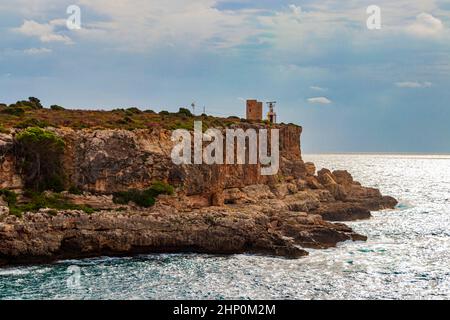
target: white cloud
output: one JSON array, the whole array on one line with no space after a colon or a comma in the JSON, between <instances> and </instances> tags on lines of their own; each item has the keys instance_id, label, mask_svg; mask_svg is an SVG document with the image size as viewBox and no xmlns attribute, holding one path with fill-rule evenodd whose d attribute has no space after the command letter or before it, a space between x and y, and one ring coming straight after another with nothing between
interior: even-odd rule
<instances>
[{"instance_id":1,"label":"white cloud","mask_svg":"<svg viewBox=\"0 0 450 320\"><path fill-rule=\"evenodd\" d=\"M13 29L13 30L26 36L38 38L41 42L45 43L54 42L62 42L66 44L72 44L73 42L69 37L56 31L56 28L60 26L65 24L65 20L57 19L58 20L53 20L48 23L39 23L33 20L25 20L23 24L18 28Z\"/></svg>"},{"instance_id":2,"label":"white cloud","mask_svg":"<svg viewBox=\"0 0 450 320\"><path fill-rule=\"evenodd\" d=\"M295 4L291 4L290 6L289 4L289 7L294 15L299 16L300 16L300 15L302 11L301 7L299 6L293 5Z\"/></svg>"},{"instance_id":3,"label":"white cloud","mask_svg":"<svg viewBox=\"0 0 450 320\"><path fill-rule=\"evenodd\" d=\"M51 53L52 51L51 49L45 48L29 48L24 50L24 53L28 55L37 55Z\"/></svg>"},{"instance_id":4,"label":"white cloud","mask_svg":"<svg viewBox=\"0 0 450 320\"><path fill-rule=\"evenodd\" d=\"M430 82L422 82L410 81L406 81L404 82L397 82L394 84L398 87L403 88L428 88L432 86L432 83Z\"/></svg>"},{"instance_id":5,"label":"white cloud","mask_svg":"<svg viewBox=\"0 0 450 320\"><path fill-rule=\"evenodd\" d=\"M216 8L217 0L198 0L194 1L184 0L160 1L134 0L132 4L124 1L96 0L79 0L81 9L100 14L104 20L91 23L83 22L83 27L77 35L95 41L108 41L109 45L132 51L140 51L155 47L173 46L181 46L187 49L191 47L205 46L209 48L218 49L234 47L247 42L248 38L262 32L253 26L255 16L259 11L255 9L237 10L220 10Z\"/></svg>"},{"instance_id":6,"label":"white cloud","mask_svg":"<svg viewBox=\"0 0 450 320\"><path fill-rule=\"evenodd\" d=\"M444 26L441 20L427 13L422 13L416 16L416 22L408 27L407 31L412 34L420 37L435 36L439 34L444 30Z\"/></svg>"},{"instance_id":7,"label":"white cloud","mask_svg":"<svg viewBox=\"0 0 450 320\"><path fill-rule=\"evenodd\" d=\"M328 89L317 86L310 86L310 90L311 89L315 91L319 91L323 92L324 91L328 91L326 90Z\"/></svg>"},{"instance_id":8,"label":"white cloud","mask_svg":"<svg viewBox=\"0 0 450 320\"><path fill-rule=\"evenodd\" d=\"M223 0L173 0L169 1L127 0L114 1L106 0L77 0L76 2L81 8L83 28L78 33L58 32L52 26L52 22L36 26L40 33L36 35L42 42L58 41L71 43L71 38L78 42L84 40L103 43L112 48L135 51L143 51L157 47L201 47L205 49L222 49L235 48L243 44L269 44L286 54L297 54L301 50L303 56L323 54L324 48L343 36L350 37L354 46L366 45L367 35L359 29L365 26L365 10L355 1L338 2L330 0L308 2L301 6L290 4L281 10L267 9L257 9L221 10L217 8ZM442 21L426 13L419 14L416 21L410 24L411 17L421 12L432 12L445 20L445 14L439 9L434 1L380 0L379 4L383 9L383 30L389 30L389 34L404 33L406 29L413 34L426 35L440 34L444 27ZM56 17L63 19L67 18L65 7L61 5L61 0L10 0L0 2L0 10L19 12L30 22L19 29L25 34L37 34L36 30L30 30L30 23ZM101 17L95 20L84 20L84 12ZM236 2L254 3L254 7L263 8L257 1L237 0Z\"/></svg>"},{"instance_id":9,"label":"white cloud","mask_svg":"<svg viewBox=\"0 0 450 320\"><path fill-rule=\"evenodd\" d=\"M308 102L312 104L331 104L332 102L332 101L325 97L313 97L315 98L311 98L307 99Z\"/></svg>"}]
</instances>

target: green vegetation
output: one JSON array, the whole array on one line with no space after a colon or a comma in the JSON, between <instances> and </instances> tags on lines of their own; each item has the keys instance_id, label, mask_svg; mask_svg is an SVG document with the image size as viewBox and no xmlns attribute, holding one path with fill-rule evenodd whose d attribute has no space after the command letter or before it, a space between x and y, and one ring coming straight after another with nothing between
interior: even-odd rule
<instances>
[{"instance_id":1,"label":"green vegetation","mask_svg":"<svg viewBox=\"0 0 450 320\"><path fill-rule=\"evenodd\" d=\"M5 189L0 189L0 197L2 196L4 200L8 203L8 206L15 206L17 202L17 196L15 192Z\"/></svg>"},{"instance_id":2,"label":"green vegetation","mask_svg":"<svg viewBox=\"0 0 450 320\"><path fill-rule=\"evenodd\" d=\"M27 100L19 101L14 104L12 104L8 106L5 104L0 104L0 114L10 115L16 117L22 116L27 112L25 111L38 110L43 108L43 107L39 99L38 99L34 97L30 97L29 100Z\"/></svg>"},{"instance_id":3,"label":"green vegetation","mask_svg":"<svg viewBox=\"0 0 450 320\"><path fill-rule=\"evenodd\" d=\"M9 105L11 106L3 107L0 109L0 113L18 117L19 116L23 115L25 113L24 109L15 105Z\"/></svg>"},{"instance_id":4,"label":"green vegetation","mask_svg":"<svg viewBox=\"0 0 450 320\"><path fill-rule=\"evenodd\" d=\"M171 130L178 129L193 129L193 121L202 121L206 128L217 127L227 127L235 123L247 122L247 120L235 117L221 118L210 116L206 114L198 115L193 115L191 111L187 108L183 107L176 112L163 111L156 113L151 110L142 111L135 107L129 108L117 108L111 111L77 110L65 109L57 105L53 105L48 109L43 108L39 100L32 97L25 101L19 101L8 106L0 103L0 122L5 130L13 128L25 129L31 127L36 127L45 128L49 127L60 128L71 128L75 130L92 129L119 129L130 130L159 128Z\"/></svg>"},{"instance_id":5,"label":"green vegetation","mask_svg":"<svg viewBox=\"0 0 450 320\"><path fill-rule=\"evenodd\" d=\"M71 186L68 190L69 193L75 195L82 195L83 193L83 191L79 188L76 186Z\"/></svg>"},{"instance_id":6,"label":"green vegetation","mask_svg":"<svg viewBox=\"0 0 450 320\"><path fill-rule=\"evenodd\" d=\"M65 108L61 106L57 105L52 105L51 104L50 109L56 111L61 111L65 110Z\"/></svg>"},{"instance_id":7,"label":"green vegetation","mask_svg":"<svg viewBox=\"0 0 450 320\"><path fill-rule=\"evenodd\" d=\"M151 187L145 190L138 190L134 189L122 192L114 193L113 197L113 201L117 204L121 204L125 205L132 202L141 207L147 208L153 206L156 202L155 198L159 195L163 194L170 195L174 194L174 189L171 185L161 182L154 182Z\"/></svg>"},{"instance_id":8,"label":"green vegetation","mask_svg":"<svg viewBox=\"0 0 450 320\"><path fill-rule=\"evenodd\" d=\"M2 196L8 204L10 210L10 214L20 217L26 212L35 212L47 208L56 210L79 210L89 214L95 212L95 209L84 205L77 205L70 202L60 194L49 194L31 191L26 191L24 194L24 204L18 204L17 199L17 195L12 191L0 189L0 196Z\"/></svg>"},{"instance_id":9,"label":"green vegetation","mask_svg":"<svg viewBox=\"0 0 450 320\"><path fill-rule=\"evenodd\" d=\"M43 107L39 99L34 97L29 97L29 100L27 101L23 101L19 102L29 106L34 109L42 109Z\"/></svg>"},{"instance_id":10,"label":"green vegetation","mask_svg":"<svg viewBox=\"0 0 450 320\"><path fill-rule=\"evenodd\" d=\"M133 116L134 114L138 114L142 113L142 111L135 107L133 107L126 109L125 112L128 116Z\"/></svg>"},{"instance_id":11,"label":"green vegetation","mask_svg":"<svg viewBox=\"0 0 450 320\"><path fill-rule=\"evenodd\" d=\"M9 129L4 128L4 126L0 124L0 133L8 134L10 131Z\"/></svg>"},{"instance_id":12,"label":"green vegetation","mask_svg":"<svg viewBox=\"0 0 450 320\"><path fill-rule=\"evenodd\" d=\"M184 115L188 117L193 117L193 115L189 109L185 108L180 108L178 112L178 115Z\"/></svg>"},{"instance_id":13,"label":"green vegetation","mask_svg":"<svg viewBox=\"0 0 450 320\"><path fill-rule=\"evenodd\" d=\"M58 210L80 210L90 214L96 211L92 208L87 206L81 205L77 205L70 202L60 194L56 194L48 195L44 193L34 192L29 191L24 195L31 200L27 204L17 207L23 212L36 212L41 209L46 208Z\"/></svg>"},{"instance_id":14,"label":"green vegetation","mask_svg":"<svg viewBox=\"0 0 450 320\"><path fill-rule=\"evenodd\" d=\"M37 119L31 118L33 119L28 119L24 121L20 122L16 125L15 124L15 128L24 129L31 127L35 127L44 128L49 126L49 125L46 121L42 121Z\"/></svg>"},{"instance_id":15,"label":"green vegetation","mask_svg":"<svg viewBox=\"0 0 450 320\"><path fill-rule=\"evenodd\" d=\"M64 190L64 182L62 168L62 157L65 145L63 140L54 133L49 131L44 130L38 127L31 127L20 132L16 137L19 159L21 159L21 166L24 173L26 188L37 191L51 190L58 192Z\"/></svg>"}]
</instances>

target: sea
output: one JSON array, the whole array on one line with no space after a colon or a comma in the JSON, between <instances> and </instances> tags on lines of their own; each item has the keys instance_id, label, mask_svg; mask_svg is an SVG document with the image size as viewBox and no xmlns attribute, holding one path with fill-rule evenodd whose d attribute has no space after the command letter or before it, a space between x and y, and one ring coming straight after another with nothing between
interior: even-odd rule
<instances>
[{"instance_id":1,"label":"sea","mask_svg":"<svg viewBox=\"0 0 450 320\"><path fill-rule=\"evenodd\" d=\"M373 212L373 219L348 223L355 231L368 236L368 242L345 242L326 250L308 250L311 255L296 260L254 255L236 255L226 256L195 254L153 254L121 258L103 257L92 259L61 261L48 265L0 268L0 299L221 299L385 299L450 299L450 155L336 154L304 155L304 160L314 162L318 168L345 169L364 185L379 188L383 194L394 196L400 201L397 209Z\"/></svg>"}]
</instances>

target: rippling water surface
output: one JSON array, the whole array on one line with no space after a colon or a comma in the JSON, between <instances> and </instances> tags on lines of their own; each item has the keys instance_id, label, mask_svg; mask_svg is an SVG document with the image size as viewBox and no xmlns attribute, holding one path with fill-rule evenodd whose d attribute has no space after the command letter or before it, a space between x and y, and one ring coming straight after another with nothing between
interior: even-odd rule
<instances>
[{"instance_id":1,"label":"rippling water surface","mask_svg":"<svg viewBox=\"0 0 450 320\"><path fill-rule=\"evenodd\" d=\"M196 299L340 299L450 299L450 156L368 155L307 155L304 160L315 162L318 168L347 169L365 185L380 188L384 194L392 195L401 201L398 209L375 213L372 220L349 223L357 232L370 236L368 242L342 243L336 248L325 250L309 250L311 256L297 260L245 255L238 255L229 257L201 255L149 255L132 258L105 258L70 261L64 261L53 265L0 269L0 299Z\"/></svg>"}]
</instances>

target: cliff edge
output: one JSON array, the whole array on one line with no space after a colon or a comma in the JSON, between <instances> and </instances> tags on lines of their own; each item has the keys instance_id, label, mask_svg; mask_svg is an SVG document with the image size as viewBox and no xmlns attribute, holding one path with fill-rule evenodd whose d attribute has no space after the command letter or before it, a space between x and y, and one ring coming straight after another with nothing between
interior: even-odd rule
<instances>
[{"instance_id":1,"label":"cliff edge","mask_svg":"<svg viewBox=\"0 0 450 320\"><path fill-rule=\"evenodd\" d=\"M58 259L163 252L194 252L224 254L253 253L297 258L307 254L306 248L328 248L347 240L366 240L365 236L357 234L348 226L335 222L370 218L370 211L393 208L398 204L394 198L384 196L376 189L363 187L346 171L316 170L315 165L302 160L300 144L301 126L231 121L226 124L227 128L280 130L280 167L277 175L262 177L260 165L174 165L170 156L174 143L171 139L172 130L162 127L123 129L93 128L76 129L63 126L48 127L44 129L65 143L60 159L63 179L57 192L40 190L39 199L52 199L40 205L28 204L38 196L26 189L30 179L27 164L17 145L18 135L25 129L17 128L0 134L0 191L0 234L0 265L49 262ZM155 203L143 206L125 197L132 190L134 195L145 190L151 190L156 181L171 187L170 192L148 193L155 196ZM61 201L69 206L60 206Z\"/></svg>"}]
</instances>

